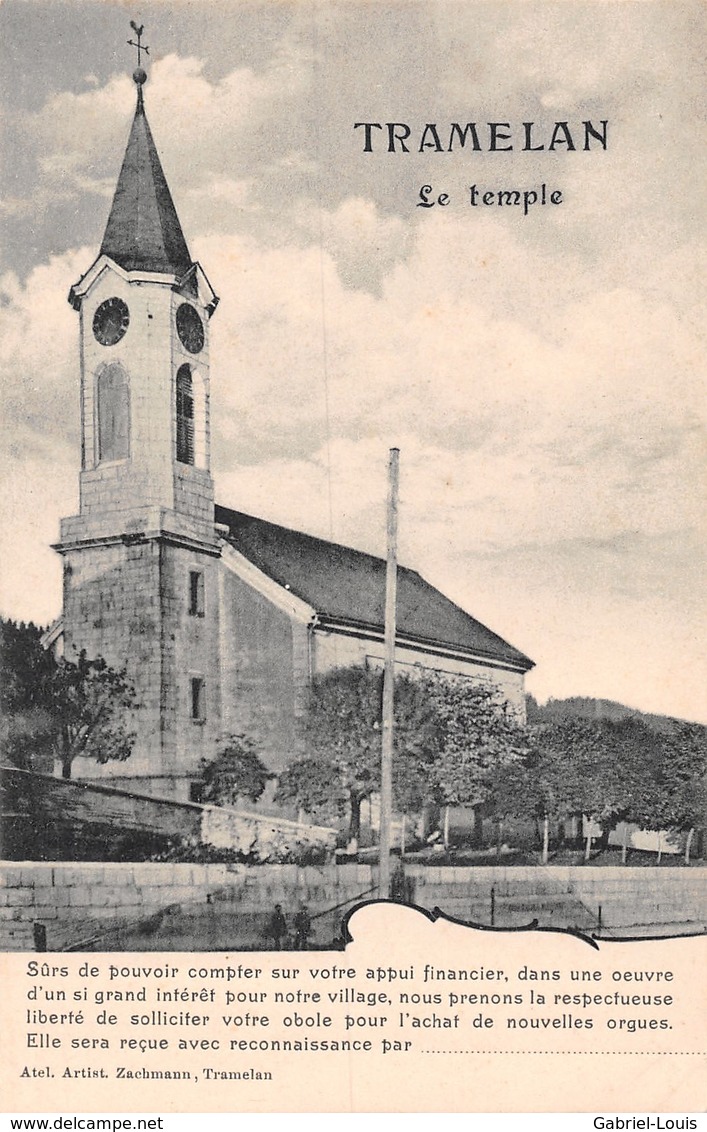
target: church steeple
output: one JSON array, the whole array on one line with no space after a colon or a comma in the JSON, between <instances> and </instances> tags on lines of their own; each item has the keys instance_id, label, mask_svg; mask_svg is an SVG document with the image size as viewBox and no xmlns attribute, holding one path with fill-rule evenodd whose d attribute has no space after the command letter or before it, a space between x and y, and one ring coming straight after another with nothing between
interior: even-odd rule
<instances>
[{"instance_id":1,"label":"church steeple","mask_svg":"<svg viewBox=\"0 0 707 1132\"><path fill-rule=\"evenodd\" d=\"M93 265L70 290L69 301L80 314L82 385L82 441L81 512L95 525L133 527L151 508L155 529L166 529L213 544L213 487L210 474L209 360L209 321L219 301L199 264L192 260L146 117L143 90L147 77L139 62L132 76L137 88L137 104L100 251ZM137 36L138 53L148 51L139 41L143 29L131 23Z\"/></svg>"},{"instance_id":2,"label":"church steeple","mask_svg":"<svg viewBox=\"0 0 707 1132\"><path fill-rule=\"evenodd\" d=\"M213 668L218 628L218 586L216 565L220 549L214 525L214 494L210 468L209 354L210 319L219 301L199 264L191 258L145 114L143 87L147 77L137 58L137 106L98 258L71 290L68 299L79 316L81 455L79 514L62 520L58 551L64 558L64 638L66 655L100 656L119 669L127 664L139 707L135 721L136 742L126 779L138 784L150 777L155 793L180 789L183 800L195 765L212 751L219 731L219 675ZM139 53L148 51L139 41L143 29L133 24Z\"/></svg>"},{"instance_id":3,"label":"church steeple","mask_svg":"<svg viewBox=\"0 0 707 1132\"><path fill-rule=\"evenodd\" d=\"M144 271L184 276L191 267L192 261L145 113L142 87L147 77L143 69L137 68L133 75L137 88L137 105L100 252L128 271Z\"/></svg>"}]
</instances>

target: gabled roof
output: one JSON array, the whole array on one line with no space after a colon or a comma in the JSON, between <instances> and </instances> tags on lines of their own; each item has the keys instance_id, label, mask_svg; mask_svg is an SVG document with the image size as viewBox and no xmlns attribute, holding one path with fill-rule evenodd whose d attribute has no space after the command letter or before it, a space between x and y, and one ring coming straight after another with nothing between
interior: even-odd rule
<instances>
[{"instance_id":1,"label":"gabled roof","mask_svg":"<svg viewBox=\"0 0 707 1132\"><path fill-rule=\"evenodd\" d=\"M193 264L188 249L145 113L141 87L139 87L137 106L100 252L128 271L145 271L183 276Z\"/></svg>"},{"instance_id":2,"label":"gabled roof","mask_svg":"<svg viewBox=\"0 0 707 1132\"><path fill-rule=\"evenodd\" d=\"M315 609L321 623L381 632L384 624L385 582L386 563L383 559L216 505L215 522L228 529L226 540L262 572ZM433 647L470 654L523 670L532 668L532 661L443 595L416 572L399 566L398 574L397 635Z\"/></svg>"}]
</instances>

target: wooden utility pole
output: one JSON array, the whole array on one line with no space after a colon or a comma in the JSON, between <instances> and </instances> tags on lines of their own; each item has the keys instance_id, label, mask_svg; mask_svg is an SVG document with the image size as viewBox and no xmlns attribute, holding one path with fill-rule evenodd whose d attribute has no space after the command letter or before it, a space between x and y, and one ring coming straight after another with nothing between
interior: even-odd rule
<instances>
[{"instance_id":1,"label":"wooden utility pole","mask_svg":"<svg viewBox=\"0 0 707 1132\"><path fill-rule=\"evenodd\" d=\"M394 738L394 701L397 577L397 550L399 449L391 448L389 455L389 484L387 518L387 550L385 618L385 663L383 689L379 856L379 897L389 898L391 877L390 860L392 812L392 765Z\"/></svg>"}]
</instances>

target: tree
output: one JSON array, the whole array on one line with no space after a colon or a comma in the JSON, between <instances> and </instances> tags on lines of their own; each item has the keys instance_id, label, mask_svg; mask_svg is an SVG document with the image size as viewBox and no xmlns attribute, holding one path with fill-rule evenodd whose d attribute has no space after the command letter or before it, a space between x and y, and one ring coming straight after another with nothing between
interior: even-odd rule
<instances>
[{"instance_id":1,"label":"tree","mask_svg":"<svg viewBox=\"0 0 707 1132\"><path fill-rule=\"evenodd\" d=\"M54 729L53 720L48 709L48 689L55 665L53 657L41 645L42 629L34 624L0 619L0 755L21 769L51 772L53 760L52 750Z\"/></svg>"},{"instance_id":2,"label":"tree","mask_svg":"<svg viewBox=\"0 0 707 1132\"><path fill-rule=\"evenodd\" d=\"M128 727L128 712L135 706L134 691L124 671L116 671L102 659L88 660L84 651L75 663L65 659L57 660L41 645L42 629L34 625L4 620L0 622L0 703L3 719L0 741L3 754L22 769L52 771L55 758L59 761L63 778L70 778L73 761L80 756L93 758L99 763L128 758L132 750L133 736Z\"/></svg>"},{"instance_id":3,"label":"tree","mask_svg":"<svg viewBox=\"0 0 707 1132\"><path fill-rule=\"evenodd\" d=\"M664 830L687 833L685 859L688 864L694 828L703 825L707 811L707 730L702 725L676 721L653 748L650 759L644 759L645 768L637 783L629 817L643 829Z\"/></svg>"},{"instance_id":4,"label":"tree","mask_svg":"<svg viewBox=\"0 0 707 1132\"><path fill-rule=\"evenodd\" d=\"M561 822L580 813L601 826L605 837L618 822L633 823L644 829L687 832L686 857L688 861L694 828L703 823L707 806L707 730L701 725L662 720L658 729L649 718L617 713L613 717L594 720L577 716L557 716L549 722L529 729L529 751L525 767L515 776L501 776L491 791L495 806L506 807L515 817L539 819L543 824L543 860L547 862L550 822ZM590 826L585 855L589 856L592 838ZM627 842L625 838L621 857L626 861Z\"/></svg>"},{"instance_id":5,"label":"tree","mask_svg":"<svg viewBox=\"0 0 707 1132\"><path fill-rule=\"evenodd\" d=\"M434 739L434 757L430 766L430 786L436 800L447 808L451 805L471 806L477 815L479 807L491 798L493 783L505 768L521 768L527 751L527 744L524 732L498 688L489 683L478 683L463 679L430 674L424 678L424 689L430 706ZM445 845L448 840L447 820L445 815Z\"/></svg>"},{"instance_id":6,"label":"tree","mask_svg":"<svg viewBox=\"0 0 707 1132\"><path fill-rule=\"evenodd\" d=\"M662 744L662 737L639 718L630 716L596 720L567 716L529 729L530 746L525 775L517 796L513 812L519 817L530 817L543 822L543 862L548 860L550 822L559 823L583 814L589 819L585 856L590 856L593 823L600 825L605 836L620 821L634 821L642 800L653 796L654 765Z\"/></svg>"},{"instance_id":7,"label":"tree","mask_svg":"<svg viewBox=\"0 0 707 1132\"><path fill-rule=\"evenodd\" d=\"M55 724L54 752L61 766L62 778L70 779L74 761L78 757L92 758L101 765L114 760L122 761L130 757L135 736L128 728L129 713L135 706L134 690L123 669L119 671L112 668L101 658L90 661L82 651L76 663L62 658L55 666L48 688L48 702Z\"/></svg>"},{"instance_id":8,"label":"tree","mask_svg":"<svg viewBox=\"0 0 707 1132\"><path fill-rule=\"evenodd\" d=\"M337 821L345 816L350 803L351 795L344 776L324 753L295 760L279 775L275 799L277 803L286 805L293 804L307 813L316 821L328 824Z\"/></svg>"},{"instance_id":9,"label":"tree","mask_svg":"<svg viewBox=\"0 0 707 1132\"><path fill-rule=\"evenodd\" d=\"M204 786L203 801L220 806L235 806L240 797L255 802L262 796L268 782L275 777L267 768L260 758L255 743L248 737L242 734L236 734L228 737L214 759L202 762L202 775Z\"/></svg>"},{"instance_id":10,"label":"tree","mask_svg":"<svg viewBox=\"0 0 707 1132\"><path fill-rule=\"evenodd\" d=\"M434 705L423 677L398 675L395 682L394 756L392 772L393 806L403 815L420 810L431 799L430 780L437 747L437 721Z\"/></svg>"},{"instance_id":11,"label":"tree","mask_svg":"<svg viewBox=\"0 0 707 1132\"><path fill-rule=\"evenodd\" d=\"M305 726L305 737L309 755L292 763L280 777L276 798L279 802L294 802L313 815L327 816L349 814L349 842L357 846L360 833L361 802L380 789L382 672L354 666L336 669L315 679ZM432 756L432 713L421 683L412 677L397 676L395 686L395 729L394 787L397 805L406 806L423 795L426 775Z\"/></svg>"},{"instance_id":12,"label":"tree","mask_svg":"<svg viewBox=\"0 0 707 1132\"><path fill-rule=\"evenodd\" d=\"M528 739L528 748L520 760L505 763L498 768L489 786L485 807L485 811L496 821L497 830L496 841L498 854L500 853L503 840L504 824L509 817L513 817L532 820L537 818L537 805L535 797L535 782L531 765L531 747Z\"/></svg>"},{"instance_id":13,"label":"tree","mask_svg":"<svg viewBox=\"0 0 707 1132\"><path fill-rule=\"evenodd\" d=\"M606 721L597 723L577 718L565 718L533 729L529 781L526 785L524 803L533 808L535 816L543 820L543 863L548 860L549 822L558 823L581 814L605 827L616 823L628 805L614 725ZM591 851L591 825L587 840L587 857Z\"/></svg>"},{"instance_id":14,"label":"tree","mask_svg":"<svg viewBox=\"0 0 707 1132\"><path fill-rule=\"evenodd\" d=\"M44 630L32 623L18 622L0 618L0 704L3 714L42 706L48 681L54 668L53 656L42 647L41 640Z\"/></svg>"}]
</instances>

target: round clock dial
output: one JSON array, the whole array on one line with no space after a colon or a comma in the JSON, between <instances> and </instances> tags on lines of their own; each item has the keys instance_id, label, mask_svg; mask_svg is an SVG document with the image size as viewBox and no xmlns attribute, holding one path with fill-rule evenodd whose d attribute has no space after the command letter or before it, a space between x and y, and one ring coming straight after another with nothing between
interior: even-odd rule
<instances>
[{"instance_id":1,"label":"round clock dial","mask_svg":"<svg viewBox=\"0 0 707 1132\"><path fill-rule=\"evenodd\" d=\"M95 312L93 322L93 332L97 340L106 347L116 344L125 334L129 324L129 312L126 303L118 297L111 297L100 304Z\"/></svg>"},{"instance_id":2,"label":"round clock dial","mask_svg":"<svg viewBox=\"0 0 707 1132\"><path fill-rule=\"evenodd\" d=\"M176 311L176 327L181 342L187 351L193 354L199 353L203 348L205 339L203 323L196 309L188 303L182 303Z\"/></svg>"}]
</instances>

